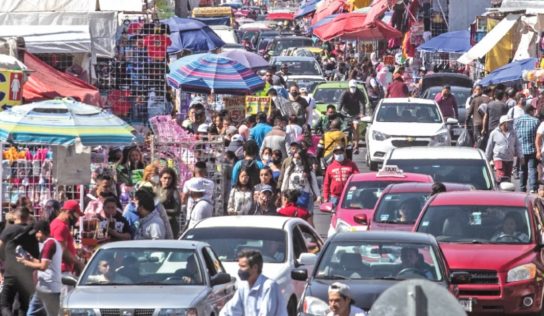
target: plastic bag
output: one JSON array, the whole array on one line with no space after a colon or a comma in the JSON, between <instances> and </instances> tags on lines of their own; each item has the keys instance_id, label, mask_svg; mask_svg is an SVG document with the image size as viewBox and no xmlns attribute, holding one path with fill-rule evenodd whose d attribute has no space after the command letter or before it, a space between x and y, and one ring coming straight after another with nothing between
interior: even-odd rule
<instances>
[{"instance_id":1,"label":"plastic bag","mask_svg":"<svg viewBox=\"0 0 544 316\"><path fill-rule=\"evenodd\" d=\"M472 138L469 132L466 128L463 128L461 132L457 141L457 146L470 147L472 147L473 143L473 142Z\"/></svg>"}]
</instances>

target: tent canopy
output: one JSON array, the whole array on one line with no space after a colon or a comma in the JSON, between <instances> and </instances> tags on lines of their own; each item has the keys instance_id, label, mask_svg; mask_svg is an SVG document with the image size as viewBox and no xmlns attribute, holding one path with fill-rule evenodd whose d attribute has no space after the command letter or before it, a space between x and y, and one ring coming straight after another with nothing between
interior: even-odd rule
<instances>
[{"instance_id":1,"label":"tent canopy","mask_svg":"<svg viewBox=\"0 0 544 316\"><path fill-rule=\"evenodd\" d=\"M433 38L417 47L418 52L419 51L437 53L462 53L466 52L471 49L470 40L470 32L466 30L462 31L457 31L440 34L440 35Z\"/></svg>"},{"instance_id":2,"label":"tent canopy","mask_svg":"<svg viewBox=\"0 0 544 316\"><path fill-rule=\"evenodd\" d=\"M529 59L520 60L512 62L494 70L488 75L479 82L484 86L492 85L502 83L513 82L517 81L522 80L522 72L525 70L533 70L538 60L537 58L527 58Z\"/></svg>"}]
</instances>

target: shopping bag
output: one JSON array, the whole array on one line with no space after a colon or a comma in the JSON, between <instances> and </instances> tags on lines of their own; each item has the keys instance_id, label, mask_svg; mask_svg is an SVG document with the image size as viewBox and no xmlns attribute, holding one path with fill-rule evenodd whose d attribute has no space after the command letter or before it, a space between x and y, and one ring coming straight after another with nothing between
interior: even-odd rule
<instances>
[{"instance_id":1,"label":"shopping bag","mask_svg":"<svg viewBox=\"0 0 544 316\"><path fill-rule=\"evenodd\" d=\"M457 146L470 147L472 147L473 143L472 138L469 132L466 128L463 128L461 132L457 141Z\"/></svg>"}]
</instances>

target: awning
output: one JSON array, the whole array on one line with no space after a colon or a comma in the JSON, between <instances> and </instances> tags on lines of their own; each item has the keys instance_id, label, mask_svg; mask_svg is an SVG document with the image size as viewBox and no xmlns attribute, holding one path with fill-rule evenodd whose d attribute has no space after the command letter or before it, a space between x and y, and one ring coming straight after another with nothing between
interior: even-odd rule
<instances>
[{"instance_id":1,"label":"awning","mask_svg":"<svg viewBox=\"0 0 544 316\"><path fill-rule=\"evenodd\" d=\"M513 61L521 60L533 57L536 57L536 52L534 48L534 44L535 44L533 40L535 35L535 32L529 31L528 32L522 35L521 38L518 48L514 56Z\"/></svg>"},{"instance_id":2,"label":"awning","mask_svg":"<svg viewBox=\"0 0 544 316\"><path fill-rule=\"evenodd\" d=\"M502 20L479 42L467 52L460 57L457 61L463 64L469 64L474 60L482 57L492 49L510 30L517 22L521 15L519 14L510 14Z\"/></svg>"},{"instance_id":3,"label":"awning","mask_svg":"<svg viewBox=\"0 0 544 316\"><path fill-rule=\"evenodd\" d=\"M34 25L3 25L0 29L0 37L23 37L25 40L25 44L28 51L34 54L47 53L91 53L91 38L88 25L44 25L40 26Z\"/></svg>"},{"instance_id":4,"label":"awning","mask_svg":"<svg viewBox=\"0 0 544 316\"><path fill-rule=\"evenodd\" d=\"M89 12L96 11L96 0L80 0L76 1L72 0L41 0L37 1L21 0L1 0L0 12L46 12L50 11L61 12L82 12L80 11ZM116 0L108 2L127 1L125 0Z\"/></svg>"},{"instance_id":5,"label":"awning","mask_svg":"<svg viewBox=\"0 0 544 316\"><path fill-rule=\"evenodd\" d=\"M441 34L433 38L417 47L418 51L437 53L445 52L446 53L463 53L469 51L471 47L470 42L470 32L465 30L461 31L455 31Z\"/></svg>"},{"instance_id":6,"label":"awning","mask_svg":"<svg viewBox=\"0 0 544 316\"><path fill-rule=\"evenodd\" d=\"M116 1L108 0L99 0L99 7L101 11L113 11L136 12L141 12L143 7L143 0L114 0Z\"/></svg>"}]
</instances>

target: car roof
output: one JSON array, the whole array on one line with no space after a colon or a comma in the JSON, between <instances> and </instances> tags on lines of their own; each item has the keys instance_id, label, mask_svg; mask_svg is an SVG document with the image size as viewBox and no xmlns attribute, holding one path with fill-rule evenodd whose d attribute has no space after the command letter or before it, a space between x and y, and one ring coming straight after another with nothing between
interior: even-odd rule
<instances>
[{"instance_id":1,"label":"car roof","mask_svg":"<svg viewBox=\"0 0 544 316\"><path fill-rule=\"evenodd\" d=\"M414 173L405 172L403 177L397 176L378 176L379 172L369 172L363 173L356 174L352 176L350 182L371 181L393 181L406 182L409 178L409 181L416 182L433 182L433 178L429 175Z\"/></svg>"},{"instance_id":2,"label":"car roof","mask_svg":"<svg viewBox=\"0 0 544 316\"><path fill-rule=\"evenodd\" d=\"M409 103L428 104L433 105L435 104L434 100L419 98L384 98L386 99L382 99L382 104L392 104L405 103Z\"/></svg>"},{"instance_id":3,"label":"car roof","mask_svg":"<svg viewBox=\"0 0 544 316\"><path fill-rule=\"evenodd\" d=\"M315 61L317 60L313 57L305 56L277 56L272 58L272 61L277 62L277 61L281 62L286 61Z\"/></svg>"},{"instance_id":4,"label":"car roof","mask_svg":"<svg viewBox=\"0 0 544 316\"><path fill-rule=\"evenodd\" d=\"M102 249L131 248L166 248L189 249L193 249L200 248L209 244L204 242L194 241L166 240L130 240L128 241L123 241L111 242L104 244L99 247Z\"/></svg>"},{"instance_id":5,"label":"car roof","mask_svg":"<svg viewBox=\"0 0 544 316\"><path fill-rule=\"evenodd\" d=\"M430 193L432 190L433 183L419 183L403 182L405 183L390 184L383 193L407 193L426 192ZM446 191L467 191L474 190L474 186L466 184L448 183L443 183L446 187Z\"/></svg>"},{"instance_id":6,"label":"car roof","mask_svg":"<svg viewBox=\"0 0 544 316\"><path fill-rule=\"evenodd\" d=\"M297 218L278 216L254 215L241 215L239 216L220 216L207 218L197 223L194 228L223 227L243 227L260 228L283 229L286 223L292 220L296 220Z\"/></svg>"},{"instance_id":7,"label":"car roof","mask_svg":"<svg viewBox=\"0 0 544 316\"><path fill-rule=\"evenodd\" d=\"M329 238L329 242L357 241L361 241L404 242L416 243L429 244L437 245L435 238L431 235L423 233L419 233L399 231L365 231L363 232L340 232L335 234Z\"/></svg>"},{"instance_id":8,"label":"car roof","mask_svg":"<svg viewBox=\"0 0 544 316\"><path fill-rule=\"evenodd\" d=\"M392 149L388 158L389 159L415 160L420 159L468 159L485 160L484 153L480 150L475 148L459 146L449 146L431 147L415 146L413 147L405 147Z\"/></svg>"},{"instance_id":9,"label":"car roof","mask_svg":"<svg viewBox=\"0 0 544 316\"><path fill-rule=\"evenodd\" d=\"M334 81L332 82L328 82L320 84L317 86L316 87L328 89L337 88L348 88L348 81ZM363 86L363 84L362 83L358 83L358 85Z\"/></svg>"},{"instance_id":10,"label":"car roof","mask_svg":"<svg viewBox=\"0 0 544 316\"><path fill-rule=\"evenodd\" d=\"M487 191L466 191L462 192L458 191L456 192L447 192L436 195L431 202L430 206L466 205L485 205L508 206L525 206L529 196L525 193L517 192Z\"/></svg>"}]
</instances>

